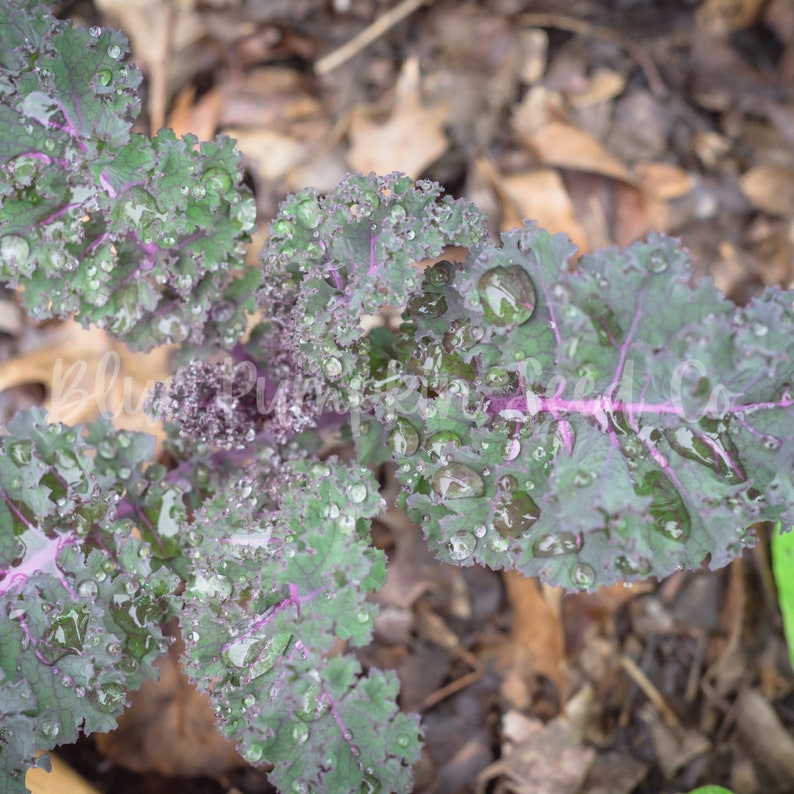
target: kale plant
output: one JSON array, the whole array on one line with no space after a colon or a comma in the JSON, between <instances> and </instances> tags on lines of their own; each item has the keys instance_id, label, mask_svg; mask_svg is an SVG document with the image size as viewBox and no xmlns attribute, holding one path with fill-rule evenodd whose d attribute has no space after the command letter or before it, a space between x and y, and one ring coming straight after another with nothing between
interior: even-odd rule
<instances>
[{"instance_id":1,"label":"kale plant","mask_svg":"<svg viewBox=\"0 0 794 794\"><path fill-rule=\"evenodd\" d=\"M370 642L377 607L366 598L386 581L386 556L369 543L370 520L384 508L372 467L393 460L402 486L400 504L421 527L440 561L513 569L574 591L727 563L755 540L754 525L765 520L788 532L794 523L793 293L771 288L740 309L694 274L677 242L657 234L622 251L611 249L574 260L572 243L529 224L489 241L481 212L465 201L443 197L437 185L400 176L350 176L324 197L309 189L283 202L257 268L242 259L256 214L231 140L198 143L163 130L153 139L132 132L140 73L125 62L126 39L113 31L75 28L32 0L8 0L0 10L0 278L16 288L33 318L72 316L103 328L136 349L181 342L183 366L152 395L152 409L168 421L170 469L153 460L154 442L145 435L114 431L106 418L82 429L51 423L41 409L19 413L0 439L0 767L4 792L24 791L24 768L47 761L38 752L114 726L129 693L154 673L153 663L169 646L159 626L176 615L185 638L184 670L214 704L220 729L252 764L273 763L272 782L285 792L408 792L420 745L419 717L399 712L396 674L361 667L354 650ZM356 462L322 454L322 440L333 430L355 441ZM401 324L363 330L362 315L379 315L384 306L403 307ZM441 256L448 245L469 248L466 262L439 261L422 272L416 262Z\"/></svg>"}]
</instances>

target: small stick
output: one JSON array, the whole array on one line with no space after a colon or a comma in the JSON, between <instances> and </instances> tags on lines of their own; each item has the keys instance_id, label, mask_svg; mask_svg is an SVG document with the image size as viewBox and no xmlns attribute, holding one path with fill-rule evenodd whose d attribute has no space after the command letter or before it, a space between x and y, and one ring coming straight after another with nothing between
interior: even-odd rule
<instances>
[{"instance_id":1,"label":"small stick","mask_svg":"<svg viewBox=\"0 0 794 794\"><path fill-rule=\"evenodd\" d=\"M398 5L386 12L348 42L317 61L314 66L314 70L317 75L323 75L327 74L351 58L416 10L430 0L402 0Z\"/></svg>"},{"instance_id":2,"label":"small stick","mask_svg":"<svg viewBox=\"0 0 794 794\"><path fill-rule=\"evenodd\" d=\"M667 703L662 695L645 673L630 657L623 654L620 658L620 665L651 702L664 719L668 726L679 729L680 723L675 713Z\"/></svg>"}]
</instances>

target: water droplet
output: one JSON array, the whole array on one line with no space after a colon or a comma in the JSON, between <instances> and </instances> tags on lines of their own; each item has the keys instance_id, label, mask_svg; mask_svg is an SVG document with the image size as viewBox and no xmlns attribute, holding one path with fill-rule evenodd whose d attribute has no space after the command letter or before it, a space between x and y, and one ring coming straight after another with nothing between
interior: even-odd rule
<instances>
[{"instance_id":1,"label":"water droplet","mask_svg":"<svg viewBox=\"0 0 794 794\"><path fill-rule=\"evenodd\" d=\"M193 195L197 200L201 200L205 198L206 194L206 187L201 183L197 183L193 185L191 191Z\"/></svg>"},{"instance_id":2,"label":"water droplet","mask_svg":"<svg viewBox=\"0 0 794 794\"><path fill-rule=\"evenodd\" d=\"M369 614L366 610L361 610L356 614L356 618L358 622L363 624L369 622Z\"/></svg>"},{"instance_id":3,"label":"water droplet","mask_svg":"<svg viewBox=\"0 0 794 794\"><path fill-rule=\"evenodd\" d=\"M648 271L654 274L660 274L664 272L668 269L669 264L662 254L658 252L654 253L648 258L646 266Z\"/></svg>"},{"instance_id":4,"label":"water droplet","mask_svg":"<svg viewBox=\"0 0 794 794\"><path fill-rule=\"evenodd\" d=\"M32 443L28 440L14 441L8 445L8 451L10 456L15 463L19 465L23 465L29 463L32 457Z\"/></svg>"},{"instance_id":5,"label":"water droplet","mask_svg":"<svg viewBox=\"0 0 794 794\"><path fill-rule=\"evenodd\" d=\"M243 749L242 754L246 761L251 764L257 764L261 759L263 755L263 748L259 745L249 745Z\"/></svg>"},{"instance_id":6,"label":"water droplet","mask_svg":"<svg viewBox=\"0 0 794 794\"><path fill-rule=\"evenodd\" d=\"M54 739L59 735L60 727L58 723L54 721L44 721L40 727L40 731L43 737L48 740Z\"/></svg>"},{"instance_id":7,"label":"water droplet","mask_svg":"<svg viewBox=\"0 0 794 794\"><path fill-rule=\"evenodd\" d=\"M615 560L615 565L623 574L633 576L646 577L649 573L651 569L651 563L646 558L641 557L634 559L621 554Z\"/></svg>"},{"instance_id":8,"label":"water droplet","mask_svg":"<svg viewBox=\"0 0 794 794\"><path fill-rule=\"evenodd\" d=\"M480 475L466 465L458 463L452 463L437 470L432 478L432 488L442 499L453 499L484 496L485 490L484 483Z\"/></svg>"},{"instance_id":9,"label":"water droplet","mask_svg":"<svg viewBox=\"0 0 794 794\"><path fill-rule=\"evenodd\" d=\"M321 224L323 217L322 211L317 201L313 199L307 199L300 202L296 208L296 217L299 223L307 229L315 229Z\"/></svg>"},{"instance_id":10,"label":"water droplet","mask_svg":"<svg viewBox=\"0 0 794 794\"><path fill-rule=\"evenodd\" d=\"M256 703L256 699L254 695L248 692L243 698L242 703L245 708L250 708Z\"/></svg>"},{"instance_id":11,"label":"water droplet","mask_svg":"<svg viewBox=\"0 0 794 794\"><path fill-rule=\"evenodd\" d=\"M329 706L325 699L321 695L319 680L319 674L315 671L310 671L308 675L311 680L303 694L300 708L295 710L298 718L306 722L313 722L321 717L324 713L328 711Z\"/></svg>"},{"instance_id":12,"label":"water droplet","mask_svg":"<svg viewBox=\"0 0 794 794\"><path fill-rule=\"evenodd\" d=\"M493 552L502 553L506 551L509 546L509 542L507 538L499 534L495 534L488 540L488 546Z\"/></svg>"},{"instance_id":13,"label":"water droplet","mask_svg":"<svg viewBox=\"0 0 794 794\"><path fill-rule=\"evenodd\" d=\"M770 452L774 452L780 449L782 443L780 439L770 435L766 435L762 440L761 445L763 449Z\"/></svg>"},{"instance_id":14,"label":"water droplet","mask_svg":"<svg viewBox=\"0 0 794 794\"><path fill-rule=\"evenodd\" d=\"M201 178L203 184L216 192L224 193L231 188L233 181L229 173L224 169L217 167L213 167L205 171Z\"/></svg>"},{"instance_id":15,"label":"water droplet","mask_svg":"<svg viewBox=\"0 0 794 794\"><path fill-rule=\"evenodd\" d=\"M686 541L687 537L687 529L675 520L664 520L666 521L657 522L657 526L664 535L673 540L680 541Z\"/></svg>"},{"instance_id":16,"label":"water droplet","mask_svg":"<svg viewBox=\"0 0 794 794\"><path fill-rule=\"evenodd\" d=\"M446 260L440 260L425 271L425 277L430 285L438 287L446 285L450 282L452 270L452 264Z\"/></svg>"},{"instance_id":17,"label":"water droplet","mask_svg":"<svg viewBox=\"0 0 794 794\"><path fill-rule=\"evenodd\" d=\"M407 309L410 315L427 319L434 319L443 315L447 310L447 303L443 294L437 293L422 293L411 298L407 305Z\"/></svg>"},{"instance_id":18,"label":"water droplet","mask_svg":"<svg viewBox=\"0 0 794 794\"><path fill-rule=\"evenodd\" d=\"M766 336L768 332L768 327L762 323L758 322L753 322L750 326L750 330L753 335L760 338Z\"/></svg>"},{"instance_id":19,"label":"water droplet","mask_svg":"<svg viewBox=\"0 0 794 794\"><path fill-rule=\"evenodd\" d=\"M734 484L745 481L746 477L739 463L738 453L728 433L719 431L719 424L711 420L703 419L697 432L686 426L664 431L664 435L673 450L683 457L701 464L709 469L730 484Z\"/></svg>"},{"instance_id":20,"label":"water droplet","mask_svg":"<svg viewBox=\"0 0 794 794\"><path fill-rule=\"evenodd\" d=\"M578 487L585 487L589 485L593 482L593 477L592 473L584 470L579 470L574 476L573 480L573 484Z\"/></svg>"},{"instance_id":21,"label":"water droplet","mask_svg":"<svg viewBox=\"0 0 794 794\"><path fill-rule=\"evenodd\" d=\"M111 656L116 657L120 655L122 650L121 643L117 640L114 639L107 643L105 647L106 652Z\"/></svg>"},{"instance_id":22,"label":"water droplet","mask_svg":"<svg viewBox=\"0 0 794 794\"><path fill-rule=\"evenodd\" d=\"M292 639L292 635L287 632L279 632L271 637L245 636L231 643L224 649L222 654L225 661L229 664L248 671L248 678L254 679L268 672L273 666L279 657L283 655Z\"/></svg>"},{"instance_id":23,"label":"water droplet","mask_svg":"<svg viewBox=\"0 0 794 794\"><path fill-rule=\"evenodd\" d=\"M521 451L521 442L515 438L507 441L504 447L503 454L505 462L511 461L517 458Z\"/></svg>"},{"instance_id":24,"label":"water droplet","mask_svg":"<svg viewBox=\"0 0 794 794\"><path fill-rule=\"evenodd\" d=\"M95 78L98 83L103 86L108 86L112 81L113 77L112 72L108 69L100 69L96 74Z\"/></svg>"},{"instance_id":25,"label":"water droplet","mask_svg":"<svg viewBox=\"0 0 794 794\"><path fill-rule=\"evenodd\" d=\"M426 446L428 455L432 461L436 462L440 460L444 454L444 450L449 443L455 448L459 448L461 444L459 436L451 431L438 431L430 436L426 441Z\"/></svg>"},{"instance_id":26,"label":"water droplet","mask_svg":"<svg viewBox=\"0 0 794 794\"><path fill-rule=\"evenodd\" d=\"M419 435L407 419L401 417L396 420L395 424L390 431L387 437L387 443L395 455L406 457L415 454L419 447L420 443Z\"/></svg>"},{"instance_id":27,"label":"water droplet","mask_svg":"<svg viewBox=\"0 0 794 794\"><path fill-rule=\"evenodd\" d=\"M351 502L355 504L361 504L366 500L368 493L366 486L361 483L355 483L348 488L348 496Z\"/></svg>"},{"instance_id":28,"label":"water droplet","mask_svg":"<svg viewBox=\"0 0 794 794\"><path fill-rule=\"evenodd\" d=\"M492 367L484 373L484 381L487 386L495 388L500 388L508 385L511 379L511 373L507 370L501 367Z\"/></svg>"},{"instance_id":29,"label":"water droplet","mask_svg":"<svg viewBox=\"0 0 794 794\"><path fill-rule=\"evenodd\" d=\"M558 532L554 531L547 534L538 539L533 546L533 551L536 557L550 557L578 552L582 546L581 536L570 532Z\"/></svg>"},{"instance_id":30,"label":"water droplet","mask_svg":"<svg viewBox=\"0 0 794 794\"><path fill-rule=\"evenodd\" d=\"M98 587L95 581L90 579L81 581L77 586L77 592L82 597L90 599L94 599L98 594Z\"/></svg>"},{"instance_id":31,"label":"water droplet","mask_svg":"<svg viewBox=\"0 0 794 794\"><path fill-rule=\"evenodd\" d=\"M306 742L309 736L309 727L304 723L298 723L293 726L291 730L291 734L294 741L298 744L302 744Z\"/></svg>"},{"instance_id":32,"label":"water droplet","mask_svg":"<svg viewBox=\"0 0 794 794\"><path fill-rule=\"evenodd\" d=\"M200 634L196 631L190 631L187 635L187 639L192 642L198 642L200 639Z\"/></svg>"},{"instance_id":33,"label":"water droplet","mask_svg":"<svg viewBox=\"0 0 794 794\"><path fill-rule=\"evenodd\" d=\"M580 589L587 590L593 586L595 579L595 571L588 563L578 563L574 569L572 577L574 585Z\"/></svg>"},{"instance_id":34,"label":"water droplet","mask_svg":"<svg viewBox=\"0 0 794 794\"><path fill-rule=\"evenodd\" d=\"M666 536L677 541L686 541L690 535L691 519L682 498L676 486L666 475L659 471L647 472L641 482L634 485L635 492L640 496L652 496L652 501L648 511L655 521L655 527Z\"/></svg>"},{"instance_id":35,"label":"water droplet","mask_svg":"<svg viewBox=\"0 0 794 794\"><path fill-rule=\"evenodd\" d=\"M84 605L71 607L54 618L51 627L46 636L46 643L57 652L72 654L82 654L89 620L88 611Z\"/></svg>"},{"instance_id":36,"label":"water droplet","mask_svg":"<svg viewBox=\"0 0 794 794\"><path fill-rule=\"evenodd\" d=\"M337 378L342 374L343 370L342 364L338 358L334 357L331 357L324 360L321 365L323 371L328 378Z\"/></svg>"},{"instance_id":37,"label":"water droplet","mask_svg":"<svg viewBox=\"0 0 794 794\"><path fill-rule=\"evenodd\" d=\"M107 52L108 57L114 60L119 58L122 52L121 48L117 44L113 44L108 47Z\"/></svg>"},{"instance_id":38,"label":"water droplet","mask_svg":"<svg viewBox=\"0 0 794 794\"><path fill-rule=\"evenodd\" d=\"M525 322L531 317L535 307L536 297L534 286L527 272L517 264L505 267L501 266L490 269L479 278L477 288L487 320L497 325L519 325Z\"/></svg>"},{"instance_id":39,"label":"water droplet","mask_svg":"<svg viewBox=\"0 0 794 794\"><path fill-rule=\"evenodd\" d=\"M106 713L111 713L119 709L123 704L125 695L124 690L120 684L111 682L90 690L88 694L89 701L99 710Z\"/></svg>"},{"instance_id":40,"label":"water droplet","mask_svg":"<svg viewBox=\"0 0 794 794\"><path fill-rule=\"evenodd\" d=\"M98 38L101 34L102 30L99 26L90 26L89 31L90 35L94 38Z\"/></svg>"},{"instance_id":41,"label":"water droplet","mask_svg":"<svg viewBox=\"0 0 794 794\"><path fill-rule=\"evenodd\" d=\"M494 528L502 535L508 537L519 537L531 527L540 517L540 509L526 491L515 491L510 494L509 498L499 501L496 505L492 519Z\"/></svg>"},{"instance_id":42,"label":"water droplet","mask_svg":"<svg viewBox=\"0 0 794 794\"><path fill-rule=\"evenodd\" d=\"M9 270L22 267L27 263L30 255L30 247L28 242L24 237L12 234L8 234L0 238L0 258Z\"/></svg>"},{"instance_id":43,"label":"water droplet","mask_svg":"<svg viewBox=\"0 0 794 794\"><path fill-rule=\"evenodd\" d=\"M443 341L443 346L446 351L450 353L458 351L465 352L471 349L482 340L484 333L483 329L477 326L472 326L469 320L464 320L456 319L451 323L448 331L444 334Z\"/></svg>"},{"instance_id":44,"label":"water droplet","mask_svg":"<svg viewBox=\"0 0 794 794\"><path fill-rule=\"evenodd\" d=\"M470 557L476 547L477 542L475 537L471 532L463 531L457 531L449 538L448 547L450 559L454 561L462 561Z\"/></svg>"},{"instance_id":45,"label":"water droplet","mask_svg":"<svg viewBox=\"0 0 794 794\"><path fill-rule=\"evenodd\" d=\"M275 237L281 237L290 238L294 232L294 225L286 219L281 218L274 221L271 228L271 235Z\"/></svg>"}]
</instances>

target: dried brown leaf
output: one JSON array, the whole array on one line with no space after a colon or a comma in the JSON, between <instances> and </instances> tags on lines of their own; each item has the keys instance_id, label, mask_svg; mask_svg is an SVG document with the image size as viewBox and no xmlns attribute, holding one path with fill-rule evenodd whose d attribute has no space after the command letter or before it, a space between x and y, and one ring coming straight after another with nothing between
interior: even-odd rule
<instances>
[{"instance_id":1,"label":"dried brown leaf","mask_svg":"<svg viewBox=\"0 0 794 794\"><path fill-rule=\"evenodd\" d=\"M361 113L355 113L351 119L349 133L351 145L348 155L348 161L351 167L364 173L372 172L385 173L396 170L416 178L447 150L448 144L443 128L448 118L451 102L445 101L429 107L425 106L421 98L419 65L418 58L412 57L405 62L398 81L396 101L390 117L384 124L377 124Z\"/></svg>"},{"instance_id":2,"label":"dried brown leaf","mask_svg":"<svg viewBox=\"0 0 794 794\"><path fill-rule=\"evenodd\" d=\"M542 164L600 174L632 184L636 181L632 173L615 157L604 148L596 139L586 132L563 122L552 121L539 129L524 141L536 154Z\"/></svg>"}]
</instances>

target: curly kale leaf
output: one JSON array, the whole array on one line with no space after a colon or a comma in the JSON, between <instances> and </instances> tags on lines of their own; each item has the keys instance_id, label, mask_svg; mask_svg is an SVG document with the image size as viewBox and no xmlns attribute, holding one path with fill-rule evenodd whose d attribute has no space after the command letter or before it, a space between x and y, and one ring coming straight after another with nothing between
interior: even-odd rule
<instances>
[{"instance_id":1,"label":"curly kale leaf","mask_svg":"<svg viewBox=\"0 0 794 794\"><path fill-rule=\"evenodd\" d=\"M408 177L396 173L385 177L350 175L323 198L310 189L289 198L282 204L262 254L263 286L259 300L267 316L280 325L282 340L299 370L345 395L350 378L367 378L370 369L369 346L359 320L363 314L376 314L384 305L401 306L416 289L418 272L414 265L420 259L439 256L447 245L471 245L485 236L484 216L469 203L441 196L441 187L429 181L412 182Z\"/></svg>"},{"instance_id":2,"label":"curly kale leaf","mask_svg":"<svg viewBox=\"0 0 794 794\"><path fill-rule=\"evenodd\" d=\"M376 484L368 471L331 460L322 463L292 462L268 480L249 470L228 492L222 492L198 511L186 534L191 568L187 582L182 622L186 645L185 668L200 690L210 694L223 733L237 742L244 757L252 763L274 763L271 779L281 790L308 792L410 791L410 765L418 756L418 719L399 712L396 705L398 682L394 674L371 670L364 676L354 657L338 652L339 640L360 647L370 640L375 609L365 598L367 592L380 588L385 580L384 555L369 544L369 520L383 507Z\"/></svg>"},{"instance_id":3,"label":"curly kale leaf","mask_svg":"<svg viewBox=\"0 0 794 794\"><path fill-rule=\"evenodd\" d=\"M403 373L375 406L397 461L411 515L424 523L427 539L442 559L465 565L479 562L498 568L511 568L572 589L590 589L619 580L669 575L675 569L725 565L753 541L752 524L779 520L787 530L794 524L792 353L794 291L769 290L739 309L705 281L695 283L686 257L676 242L657 234L620 252L612 248L568 264L574 248L564 235L553 236L530 225L502 235L502 245L482 244L472 251L465 266L442 262L426 272L422 292L410 302L401 338L393 343Z\"/></svg>"},{"instance_id":4,"label":"curly kale leaf","mask_svg":"<svg viewBox=\"0 0 794 794\"><path fill-rule=\"evenodd\" d=\"M53 18L45 8L29 0L11 0L0 8L0 185L0 279L13 286L24 286L23 299L31 314L39 319L76 313L81 322L106 328L136 349L148 349L164 341L229 346L244 332L244 310L251 309L260 274L254 269L242 272L242 259L256 217L253 199L241 183L239 155L230 139L221 137L196 149L197 140L190 135L179 141L170 130L162 130L153 140L130 130L140 108L136 90L142 78L139 71L125 62L128 41L119 33L97 28L79 29Z\"/></svg>"},{"instance_id":5,"label":"curly kale leaf","mask_svg":"<svg viewBox=\"0 0 794 794\"><path fill-rule=\"evenodd\" d=\"M35 752L77 740L78 733L111 730L124 705L127 692L156 674L152 662L168 648L158 625L172 614L177 577L152 559L152 546L135 538L135 523L119 515L130 504L153 516L163 509L177 513L164 486L140 487L137 483L149 483L140 472L141 463L152 453L153 439L135 433L113 433L106 421L95 424L84 439L77 430L60 424L47 424L44 412L37 410L17 415L0 442L0 698L4 719L0 728L0 775L9 782L7 791L24 791L24 767L47 762L45 756L35 762ZM178 527L183 519L170 515Z\"/></svg>"}]
</instances>

